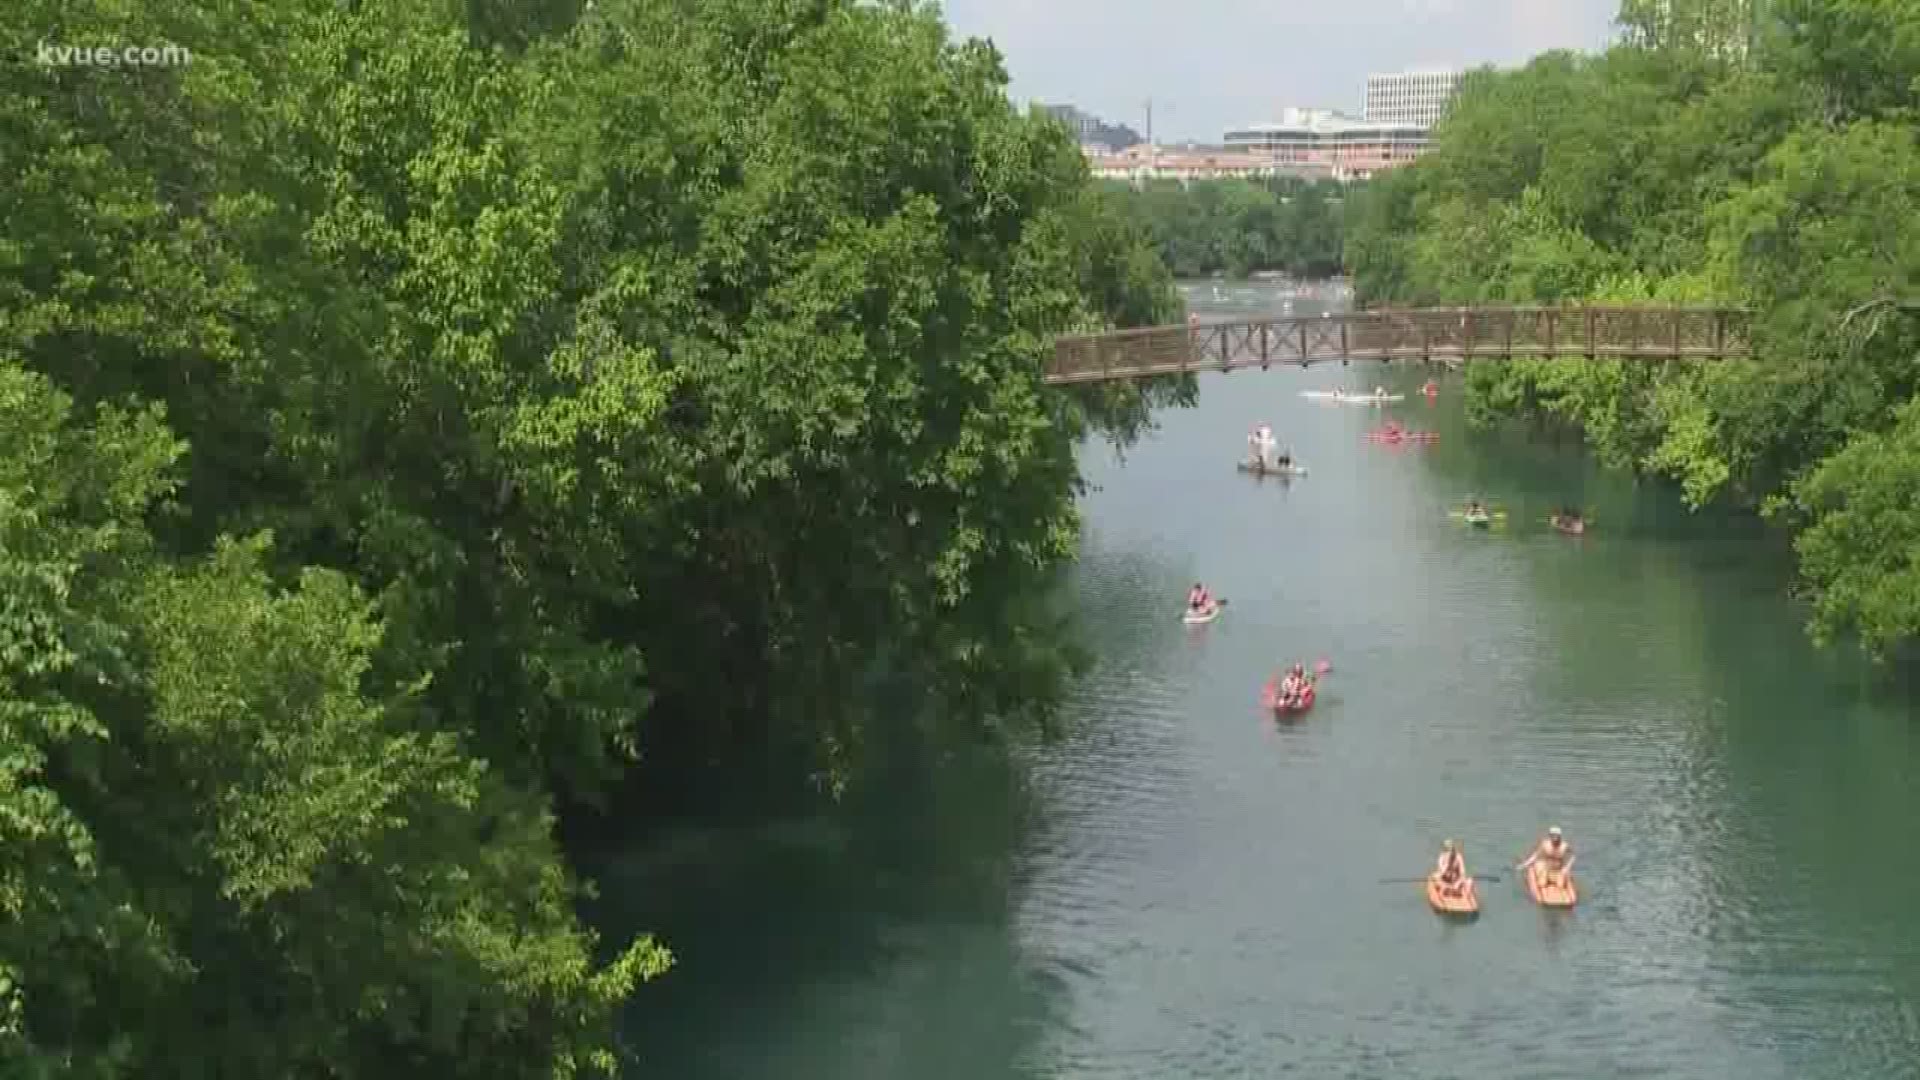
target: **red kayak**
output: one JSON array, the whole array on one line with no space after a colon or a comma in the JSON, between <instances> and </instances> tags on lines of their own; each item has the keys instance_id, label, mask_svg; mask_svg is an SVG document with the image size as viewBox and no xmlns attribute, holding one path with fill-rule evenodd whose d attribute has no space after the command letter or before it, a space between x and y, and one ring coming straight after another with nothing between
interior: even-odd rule
<instances>
[{"instance_id":1,"label":"red kayak","mask_svg":"<svg viewBox=\"0 0 1920 1080\"><path fill-rule=\"evenodd\" d=\"M1279 699L1278 682L1270 680L1263 689L1262 700L1263 707L1277 715L1296 714L1304 713L1313 707L1317 691L1315 685L1310 683L1293 704L1282 704Z\"/></svg>"},{"instance_id":2,"label":"red kayak","mask_svg":"<svg viewBox=\"0 0 1920 1080\"><path fill-rule=\"evenodd\" d=\"M1432 441L1438 438L1437 433L1425 432L1401 432L1378 431L1367 433L1367 438L1371 440L1394 443L1417 441Z\"/></svg>"}]
</instances>

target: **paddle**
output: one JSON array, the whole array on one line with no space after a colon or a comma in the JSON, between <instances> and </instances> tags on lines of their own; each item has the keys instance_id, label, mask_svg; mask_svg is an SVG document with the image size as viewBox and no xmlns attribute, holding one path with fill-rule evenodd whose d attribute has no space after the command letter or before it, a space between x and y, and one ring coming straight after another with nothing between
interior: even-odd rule
<instances>
[{"instance_id":1,"label":"paddle","mask_svg":"<svg viewBox=\"0 0 1920 1080\"><path fill-rule=\"evenodd\" d=\"M1381 879L1381 884L1423 884L1430 878L1422 877L1420 878L1390 879ZM1475 882L1490 882L1497 883L1501 881L1502 877L1491 875L1477 875L1469 874L1468 877Z\"/></svg>"}]
</instances>

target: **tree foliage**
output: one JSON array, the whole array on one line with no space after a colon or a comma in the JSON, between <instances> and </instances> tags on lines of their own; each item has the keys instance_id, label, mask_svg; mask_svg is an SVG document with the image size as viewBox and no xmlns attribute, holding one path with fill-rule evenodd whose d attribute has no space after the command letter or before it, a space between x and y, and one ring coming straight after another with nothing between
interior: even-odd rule
<instances>
[{"instance_id":1,"label":"tree foliage","mask_svg":"<svg viewBox=\"0 0 1920 1080\"><path fill-rule=\"evenodd\" d=\"M1146 230L1164 262L1177 276L1192 277L1219 272L1242 277L1254 271L1278 270L1300 278L1320 278L1340 273L1343 266L1342 238L1343 186L1332 182L1306 182L1282 179L1260 182L1234 179L1186 183L1170 180L1150 181L1138 187L1110 180L1103 185L1122 213Z\"/></svg>"},{"instance_id":2,"label":"tree foliage","mask_svg":"<svg viewBox=\"0 0 1920 1080\"><path fill-rule=\"evenodd\" d=\"M579 887L553 838L555 807L603 802L620 782L691 786L705 768L752 768L776 787L844 783L878 724L998 738L1046 725L1074 656L1046 589L1075 546L1076 443L1094 432L1124 441L1191 382L1058 393L1041 384L1055 334L1179 318L1169 275L1058 126L1013 110L992 48L950 39L932 8L835 0L600 0L598 4L300 0L270 5L21 1L0 16L8 41L186 43L194 62L173 68L5 67L0 114L0 555L0 1072L26 1076L360 1075L406 1067L446 1076L562 1076L608 1070L612 1013L667 957L650 939L600 949L572 912ZM876 681L909 686L929 707L899 714L870 707Z\"/></svg>"},{"instance_id":3,"label":"tree foliage","mask_svg":"<svg viewBox=\"0 0 1920 1080\"><path fill-rule=\"evenodd\" d=\"M1514 72L1476 74L1438 130L1431 155L1368 189L1349 215L1349 248L1362 297L1405 302L1516 301L1739 302L1755 310L1760 361L1652 369L1605 362L1534 360L1474 369L1470 407L1481 420L1513 415L1580 429L1606 461L1675 479L1695 505L1721 499L1781 513L1804 532L1803 566L1820 599L1818 629L1824 637L1857 630L1878 650L1910 637L1919 608L1894 567L1906 555L1881 546L1908 542L1898 530L1834 525L1835 508L1871 500L1866 455L1896 456L1904 428L1897 423L1920 388L1920 325L1910 315L1920 294L1920 150L1913 121L1920 92L1920 10L1892 0L1777 0L1759 2L1624 3L1625 42L1598 56L1547 55Z\"/></svg>"}]
</instances>

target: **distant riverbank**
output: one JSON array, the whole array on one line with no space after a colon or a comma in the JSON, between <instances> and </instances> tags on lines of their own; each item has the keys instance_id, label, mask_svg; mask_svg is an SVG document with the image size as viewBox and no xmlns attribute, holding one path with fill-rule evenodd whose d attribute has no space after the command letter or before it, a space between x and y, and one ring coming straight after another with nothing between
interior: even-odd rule
<instances>
[{"instance_id":1,"label":"distant riverbank","mask_svg":"<svg viewBox=\"0 0 1920 1080\"><path fill-rule=\"evenodd\" d=\"M1325 278L1343 272L1343 192L1339 184L1276 179L1265 181L1230 180L1193 182L1157 181L1138 186L1102 181L1103 192L1119 211L1146 231L1167 267L1178 277L1203 277L1218 273L1240 278L1259 272L1280 272L1296 278Z\"/></svg>"}]
</instances>

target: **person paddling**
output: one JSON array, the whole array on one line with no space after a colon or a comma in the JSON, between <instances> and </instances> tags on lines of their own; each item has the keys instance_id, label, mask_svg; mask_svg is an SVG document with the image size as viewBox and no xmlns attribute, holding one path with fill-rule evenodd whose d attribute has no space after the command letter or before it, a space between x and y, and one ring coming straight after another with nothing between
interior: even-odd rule
<instances>
[{"instance_id":1,"label":"person paddling","mask_svg":"<svg viewBox=\"0 0 1920 1080\"><path fill-rule=\"evenodd\" d=\"M1196 582L1190 591L1188 603L1190 612L1201 613L1207 610L1212 604L1212 599L1204 584Z\"/></svg>"},{"instance_id":2,"label":"person paddling","mask_svg":"<svg viewBox=\"0 0 1920 1080\"><path fill-rule=\"evenodd\" d=\"M1277 698L1279 704L1286 708L1293 708L1301 704L1307 691L1313 686L1312 682L1305 672L1303 665L1297 663L1292 665L1280 686Z\"/></svg>"},{"instance_id":3,"label":"person paddling","mask_svg":"<svg viewBox=\"0 0 1920 1080\"><path fill-rule=\"evenodd\" d=\"M1573 846L1563 838L1562 830L1557 826L1549 828L1546 834L1529 857L1516 867L1516 871L1525 871L1536 864L1542 867L1542 882L1549 887L1563 887L1574 862Z\"/></svg>"},{"instance_id":4,"label":"person paddling","mask_svg":"<svg viewBox=\"0 0 1920 1080\"><path fill-rule=\"evenodd\" d=\"M1444 842L1436 867L1435 876L1443 894L1450 896L1464 896L1471 892L1473 884L1465 869L1463 848L1457 840L1449 839Z\"/></svg>"}]
</instances>

